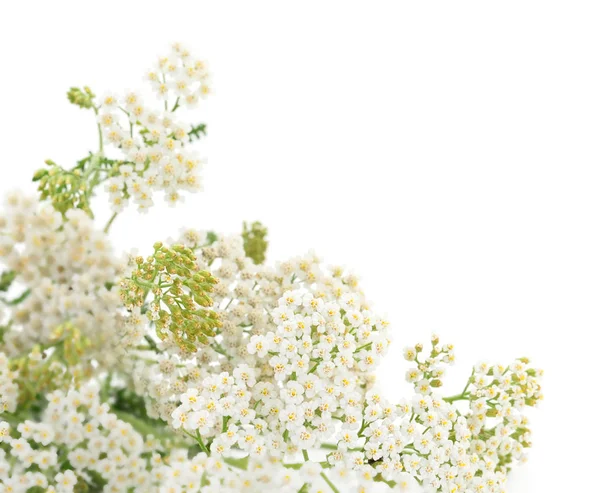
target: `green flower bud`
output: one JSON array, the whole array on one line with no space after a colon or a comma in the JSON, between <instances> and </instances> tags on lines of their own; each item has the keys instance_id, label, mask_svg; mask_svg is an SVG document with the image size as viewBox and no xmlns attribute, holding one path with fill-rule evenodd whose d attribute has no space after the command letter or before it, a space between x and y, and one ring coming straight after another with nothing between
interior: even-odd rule
<instances>
[{"instance_id":1,"label":"green flower bud","mask_svg":"<svg viewBox=\"0 0 600 493\"><path fill-rule=\"evenodd\" d=\"M221 323L217 314L205 308L212 306L213 301L208 294L218 281L207 272L200 271L193 251L181 245L168 247L159 242L154 245L155 253L147 258L137 257L136 262L138 267L131 276L120 283L121 289L120 295L126 307L131 308L143 305L148 294L152 293L154 300L150 303L148 311L150 318L154 321L158 338L163 340L169 337L177 343L183 351L194 352L197 348L197 344L207 344Z\"/></svg>"},{"instance_id":2,"label":"green flower bud","mask_svg":"<svg viewBox=\"0 0 600 493\"><path fill-rule=\"evenodd\" d=\"M34 181L35 182L40 180L44 177L48 175L48 170L43 168L38 170L34 173L34 175L32 181Z\"/></svg>"},{"instance_id":3,"label":"green flower bud","mask_svg":"<svg viewBox=\"0 0 600 493\"><path fill-rule=\"evenodd\" d=\"M243 237L244 249L246 256L252 259L255 264L261 264L265 261L268 244L266 240L268 229L259 222L255 222L249 227L244 221L242 236Z\"/></svg>"},{"instance_id":4,"label":"green flower bud","mask_svg":"<svg viewBox=\"0 0 600 493\"><path fill-rule=\"evenodd\" d=\"M73 104L85 109L89 109L93 107L93 99L95 96L92 92L88 87L84 87L83 90L79 88L73 87L67 92L67 97L69 101Z\"/></svg>"}]
</instances>

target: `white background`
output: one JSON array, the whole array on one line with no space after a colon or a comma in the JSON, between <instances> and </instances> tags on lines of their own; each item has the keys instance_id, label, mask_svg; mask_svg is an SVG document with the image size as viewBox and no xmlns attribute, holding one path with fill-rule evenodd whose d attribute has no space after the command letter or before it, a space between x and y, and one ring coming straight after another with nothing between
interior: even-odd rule
<instances>
[{"instance_id":1,"label":"white background","mask_svg":"<svg viewBox=\"0 0 600 493\"><path fill-rule=\"evenodd\" d=\"M0 87L1 129L0 192L27 184L30 175L48 156L66 165L96 146L93 116L67 104L64 93L72 85L90 84L96 91L138 87L146 68L175 41L182 41L210 64L216 94L199 109L198 118L208 122L209 135L201 149L208 159L204 193L188 198L184 208L162 208L143 218L132 212L118 218L112 233L119 247L143 246L177 232L183 225L237 232L242 221L259 219L270 227L271 259L282 259L314 248L328 262L350 266L360 275L367 294L393 322L396 346L379 374L390 397L397 397L406 390L401 349L436 332L457 347L458 362L447 385L449 394L460 389L471 364L481 359L504 362L526 354L546 370L544 406L533 412L534 444L529 463L513 472L510 493L597 492L598 378L596 366L600 269L599 207L600 117L600 15L595 3L572 2L309 2L104 2L4 2L0 8Z\"/></svg>"}]
</instances>

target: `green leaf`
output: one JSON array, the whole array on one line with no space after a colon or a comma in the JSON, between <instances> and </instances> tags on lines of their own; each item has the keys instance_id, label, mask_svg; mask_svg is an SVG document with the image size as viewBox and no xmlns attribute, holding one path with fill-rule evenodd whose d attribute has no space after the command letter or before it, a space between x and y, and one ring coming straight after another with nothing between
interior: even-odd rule
<instances>
[{"instance_id":1,"label":"green leaf","mask_svg":"<svg viewBox=\"0 0 600 493\"><path fill-rule=\"evenodd\" d=\"M208 245L212 245L213 243L217 241L218 237L216 233L212 231L210 231L207 233L207 237Z\"/></svg>"},{"instance_id":2,"label":"green leaf","mask_svg":"<svg viewBox=\"0 0 600 493\"><path fill-rule=\"evenodd\" d=\"M191 142L195 139L200 139L201 135L206 135L206 124L198 124L197 126L196 124L188 134L189 138L190 143Z\"/></svg>"},{"instance_id":3,"label":"green leaf","mask_svg":"<svg viewBox=\"0 0 600 493\"><path fill-rule=\"evenodd\" d=\"M20 295L18 297L11 300L3 299L5 298L0 298L6 305L10 305L12 306L20 304L23 301L30 295L31 291L32 290L28 289L25 291Z\"/></svg>"},{"instance_id":4,"label":"green leaf","mask_svg":"<svg viewBox=\"0 0 600 493\"><path fill-rule=\"evenodd\" d=\"M0 276L0 292L7 292L10 287L16 276L16 272L14 271L6 271L1 273Z\"/></svg>"}]
</instances>

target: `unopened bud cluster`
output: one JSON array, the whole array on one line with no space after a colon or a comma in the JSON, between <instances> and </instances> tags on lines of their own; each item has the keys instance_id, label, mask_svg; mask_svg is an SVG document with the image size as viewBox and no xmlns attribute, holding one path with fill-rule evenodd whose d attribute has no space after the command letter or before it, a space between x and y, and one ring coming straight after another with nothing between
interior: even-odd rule
<instances>
[{"instance_id":1,"label":"unopened bud cluster","mask_svg":"<svg viewBox=\"0 0 600 493\"><path fill-rule=\"evenodd\" d=\"M81 381L83 377L90 377L91 366L81 359L89 349L91 344L88 338L82 335L81 331L68 322L56 328L52 337L52 342L44 346L38 344L34 346L29 354L12 360L12 367L18 371L18 382L23 384L19 397L19 401L23 407L35 402L39 393L47 393L63 387L68 387L73 383Z\"/></svg>"},{"instance_id":2,"label":"unopened bud cluster","mask_svg":"<svg viewBox=\"0 0 600 493\"><path fill-rule=\"evenodd\" d=\"M89 109L93 107L93 100L95 96L89 87L86 86L82 89L76 87L72 87L67 93L67 97L70 102L75 105L85 109Z\"/></svg>"},{"instance_id":3,"label":"unopened bud cluster","mask_svg":"<svg viewBox=\"0 0 600 493\"><path fill-rule=\"evenodd\" d=\"M413 347L407 347L404 351L404 356L407 361L411 361L417 363L417 367L409 370L406 374L407 381L414 384L421 392L425 392L433 388L438 388L442 386L442 379L446 373L443 364L453 364L455 359L454 350L454 346L450 344L444 345L439 345L439 336L435 335L431 338L432 346L428 356L424 352L424 345L418 344Z\"/></svg>"},{"instance_id":4,"label":"unopened bud cluster","mask_svg":"<svg viewBox=\"0 0 600 493\"><path fill-rule=\"evenodd\" d=\"M193 250L181 245L167 246L157 242L154 246L154 254L145 259L141 257L136 258L137 267L132 274L121 282L121 298L128 308L142 307L150 320L154 322L157 336L162 340L172 338L184 352L194 352L200 344L208 344L209 338L215 336L215 331L221 324L217 313L209 308L213 303L210 294L219 281L208 272L200 270ZM153 295L153 300L145 306L147 294Z\"/></svg>"},{"instance_id":5,"label":"unopened bud cluster","mask_svg":"<svg viewBox=\"0 0 600 493\"><path fill-rule=\"evenodd\" d=\"M268 245L266 238L268 231L266 227L259 222L253 222L249 227L247 223L244 223L243 228L242 236L244 243L244 249L246 256L252 259L255 264L262 264L266 258L266 252Z\"/></svg>"},{"instance_id":6,"label":"unopened bud cluster","mask_svg":"<svg viewBox=\"0 0 600 493\"><path fill-rule=\"evenodd\" d=\"M77 167L71 170L65 170L51 160L46 161L47 168L41 168L34 174L33 181L38 183L38 188L41 200L50 200L55 209L63 214L72 209L83 209L86 213L91 214L90 204L91 190L89 183L89 175L82 171L81 167Z\"/></svg>"}]
</instances>

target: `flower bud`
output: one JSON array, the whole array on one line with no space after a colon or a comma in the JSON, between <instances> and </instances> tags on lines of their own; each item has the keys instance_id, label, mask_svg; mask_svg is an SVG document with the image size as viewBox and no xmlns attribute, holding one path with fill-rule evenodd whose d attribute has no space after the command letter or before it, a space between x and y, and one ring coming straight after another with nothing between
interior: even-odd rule
<instances>
[{"instance_id":1,"label":"flower bud","mask_svg":"<svg viewBox=\"0 0 600 493\"><path fill-rule=\"evenodd\" d=\"M33 181L35 182L40 180L44 177L48 175L48 170L43 168L38 170L34 173L32 180Z\"/></svg>"},{"instance_id":2,"label":"flower bud","mask_svg":"<svg viewBox=\"0 0 600 493\"><path fill-rule=\"evenodd\" d=\"M67 97L69 101L73 104L85 109L89 109L93 107L93 99L95 96L92 92L87 86L83 90L79 88L73 87L67 92Z\"/></svg>"}]
</instances>

